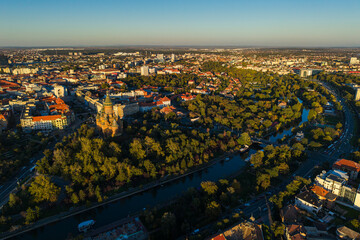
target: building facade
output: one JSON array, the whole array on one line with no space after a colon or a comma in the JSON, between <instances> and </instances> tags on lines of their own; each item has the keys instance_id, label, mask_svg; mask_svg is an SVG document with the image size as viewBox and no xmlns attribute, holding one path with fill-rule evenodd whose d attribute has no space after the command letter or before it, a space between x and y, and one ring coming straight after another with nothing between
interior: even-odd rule
<instances>
[{"instance_id":1,"label":"building facade","mask_svg":"<svg viewBox=\"0 0 360 240\"><path fill-rule=\"evenodd\" d=\"M360 169L360 164L350 160L344 159L339 159L338 161L333 164L333 169L338 170L344 171L345 172L349 175L350 179L356 180L358 177L358 176Z\"/></svg>"},{"instance_id":2,"label":"building facade","mask_svg":"<svg viewBox=\"0 0 360 240\"><path fill-rule=\"evenodd\" d=\"M109 94L107 94L103 106L102 110L98 113L96 119L96 124L100 131L101 130L104 135L108 137L112 137L120 135L122 132L123 125L121 120L119 118L114 112L113 105L111 100Z\"/></svg>"},{"instance_id":3,"label":"building facade","mask_svg":"<svg viewBox=\"0 0 360 240\"><path fill-rule=\"evenodd\" d=\"M37 130L47 132L54 130L60 130L64 129L72 123L75 119L74 113L70 110L68 104L67 106L63 100L54 97L42 98L41 100L46 108L40 112L45 113L40 116L32 116L31 114L36 108L36 102L30 101L27 102L23 109L20 120L21 126L25 132L29 132L33 130Z\"/></svg>"},{"instance_id":4,"label":"building facade","mask_svg":"<svg viewBox=\"0 0 360 240\"><path fill-rule=\"evenodd\" d=\"M360 208L360 189L350 186L348 183L349 178L347 173L339 170L331 170L331 171L320 173L315 179L315 183L320 186L337 196L337 200L354 206L355 207Z\"/></svg>"},{"instance_id":5,"label":"building facade","mask_svg":"<svg viewBox=\"0 0 360 240\"><path fill-rule=\"evenodd\" d=\"M116 115L122 119L123 118L126 116L129 116L138 112L139 112L139 105L136 101L135 103L121 104L115 104L114 107L114 111L115 115Z\"/></svg>"},{"instance_id":6,"label":"building facade","mask_svg":"<svg viewBox=\"0 0 360 240\"><path fill-rule=\"evenodd\" d=\"M306 191L299 193L295 198L295 205L300 208L305 210L310 213L317 214L322 208L322 202L312 191L306 190Z\"/></svg>"}]
</instances>

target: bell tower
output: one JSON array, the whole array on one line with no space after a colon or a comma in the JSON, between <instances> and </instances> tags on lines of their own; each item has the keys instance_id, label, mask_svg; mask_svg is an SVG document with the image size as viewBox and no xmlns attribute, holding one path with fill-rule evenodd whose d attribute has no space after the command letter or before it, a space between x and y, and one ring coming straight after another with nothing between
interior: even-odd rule
<instances>
[{"instance_id":1,"label":"bell tower","mask_svg":"<svg viewBox=\"0 0 360 240\"><path fill-rule=\"evenodd\" d=\"M109 92L107 92L105 101L104 102L103 107L104 105L104 110L105 114L109 115L113 115L113 105L109 95Z\"/></svg>"}]
</instances>

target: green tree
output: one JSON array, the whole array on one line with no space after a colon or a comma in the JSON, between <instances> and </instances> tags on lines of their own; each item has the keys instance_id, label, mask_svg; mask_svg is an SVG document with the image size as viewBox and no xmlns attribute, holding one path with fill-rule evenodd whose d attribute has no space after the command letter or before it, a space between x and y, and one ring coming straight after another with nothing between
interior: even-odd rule
<instances>
[{"instance_id":1,"label":"green tree","mask_svg":"<svg viewBox=\"0 0 360 240\"><path fill-rule=\"evenodd\" d=\"M267 120L264 121L263 124L267 130L272 124L272 122L271 121L267 119Z\"/></svg>"},{"instance_id":2,"label":"green tree","mask_svg":"<svg viewBox=\"0 0 360 240\"><path fill-rule=\"evenodd\" d=\"M165 212L161 218L161 225L162 231L164 235L165 239L171 239L176 226L176 217L173 213L169 212Z\"/></svg>"},{"instance_id":3,"label":"green tree","mask_svg":"<svg viewBox=\"0 0 360 240\"><path fill-rule=\"evenodd\" d=\"M71 198L72 203L76 204L79 203L79 199L76 193L72 193Z\"/></svg>"},{"instance_id":4,"label":"green tree","mask_svg":"<svg viewBox=\"0 0 360 240\"><path fill-rule=\"evenodd\" d=\"M229 185L229 181L226 179L220 179L219 182L220 184L225 186Z\"/></svg>"},{"instance_id":5,"label":"green tree","mask_svg":"<svg viewBox=\"0 0 360 240\"><path fill-rule=\"evenodd\" d=\"M350 221L350 228L351 228L357 231L360 229L360 221L356 219L354 219Z\"/></svg>"},{"instance_id":6,"label":"green tree","mask_svg":"<svg viewBox=\"0 0 360 240\"><path fill-rule=\"evenodd\" d=\"M205 211L207 216L213 219L215 219L219 216L221 212L221 208L219 204L215 201L211 201L211 202L207 204L206 209Z\"/></svg>"},{"instance_id":7,"label":"green tree","mask_svg":"<svg viewBox=\"0 0 360 240\"><path fill-rule=\"evenodd\" d=\"M264 190L268 188L269 187L271 183L270 179L270 175L268 174L259 174L259 176L257 178L257 185L262 187Z\"/></svg>"},{"instance_id":8,"label":"green tree","mask_svg":"<svg viewBox=\"0 0 360 240\"><path fill-rule=\"evenodd\" d=\"M84 191L82 190L80 190L78 196L79 194L79 200L81 201L85 201L86 195Z\"/></svg>"},{"instance_id":9,"label":"green tree","mask_svg":"<svg viewBox=\"0 0 360 240\"><path fill-rule=\"evenodd\" d=\"M231 185L231 186L235 191L238 195L239 194L241 193L241 186L240 182L239 182L235 179L234 179ZM230 190L229 192L231 192Z\"/></svg>"},{"instance_id":10,"label":"green tree","mask_svg":"<svg viewBox=\"0 0 360 240\"><path fill-rule=\"evenodd\" d=\"M308 117L308 119L310 122L316 119L317 115L317 112L313 109L312 108L309 112Z\"/></svg>"},{"instance_id":11,"label":"green tree","mask_svg":"<svg viewBox=\"0 0 360 240\"><path fill-rule=\"evenodd\" d=\"M279 167L278 168L280 173L283 174L288 174L290 170L290 169L287 163L280 163Z\"/></svg>"},{"instance_id":12,"label":"green tree","mask_svg":"<svg viewBox=\"0 0 360 240\"><path fill-rule=\"evenodd\" d=\"M201 183L201 186L205 192L209 195L215 194L217 192L218 188L218 185L217 187L216 183L210 181L206 181Z\"/></svg>"},{"instance_id":13,"label":"green tree","mask_svg":"<svg viewBox=\"0 0 360 240\"><path fill-rule=\"evenodd\" d=\"M34 197L34 201L37 202L45 201L56 202L58 198L58 196L60 192L60 188L58 187L50 181L50 178L44 176L44 175L40 175L35 177L29 188L29 190L30 194Z\"/></svg>"},{"instance_id":14,"label":"green tree","mask_svg":"<svg viewBox=\"0 0 360 240\"><path fill-rule=\"evenodd\" d=\"M130 153L135 159L140 160L144 159L146 155L146 154L145 150L144 150L140 139L135 138L130 145L130 150L129 148Z\"/></svg>"},{"instance_id":15,"label":"green tree","mask_svg":"<svg viewBox=\"0 0 360 240\"><path fill-rule=\"evenodd\" d=\"M252 142L250 137L248 133L246 132L245 132L241 134L239 140L238 138L238 143L241 145L251 145L251 141Z\"/></svg>"},{"instance_id":16,"label":"green tree","mask_svg":"<svg viewBox=\"0 0 360 240\"><path fill-rule=\"evenodd\" d=\"M220 195L220 202L225 205L229 205L229 199L228 195L224 192Z\"/></svg>"},{"instance_id":17,"label":"green tree","mask_svg":"<svg viewBox=\"0 0 360 240\"><path fill-rule=\"evenodd\" d=\"M103 200L102 196L101 195L100 187L97 185L95 189L95 196L97 197L97 201L100 202L104 201Z\"/></svg>"},{"instance_id":18,"label":"green tree","mask_svg":"<svg viewBox=\"0 0 360 240\"><path fill-rule=\"evenodd\" d=\"M285 225L279 222L275 222L271 225L271 229L275 236L275 237L279 238L279 237L283 236L283 235L285 231Z\"/></svg>"},{"instance_id":19,"label":"green tree","mask_svg":"<svg viewBox=\"0 0 360 240\"><path fill-rule=\"evenodd\" d=\"M263 164L264 153L263 151L259 151L254 154L252 156L251 154L250 163L253 164L254 168L258 168L262 166Z\"/></svg>"},{"instance_id":20,"label":"green tree","mask_svg":"<svg viewBox=\"0 0 360 240\"><path fill-rule=\"evenodd\" d=\"M15 206L17 204L18 200L18 198L15 194L11 193L10 192L9 199L8 203L11 208Z\"/></svg>"},{"instance_id":21,"label":"green tree","mask_svg":"<svg viewBox=\"0 0 360 240\"><path fill-rule=\"evenodd\" d=\"M33 209L29 207L26 212L25 220L25 224L29 224L33 222L39 218L40 213L40 209L37 205L35 208L36 209Z\"/></svg>"}]
</instances>

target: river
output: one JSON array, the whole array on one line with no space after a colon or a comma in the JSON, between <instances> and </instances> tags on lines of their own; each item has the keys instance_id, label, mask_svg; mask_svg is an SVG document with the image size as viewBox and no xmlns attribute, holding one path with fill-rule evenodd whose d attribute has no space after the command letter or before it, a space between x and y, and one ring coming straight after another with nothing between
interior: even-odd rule
<instances>
[{"instance_id":1,"label":"river","mask_svg":"<svg viewBox=\"0 0 360 240\"><path fill-rule=\"evenodd\" d=\"M287 135L290 136L293 134L292 131L293 127L290 128L286 129L279 133L277 133L274 137L274 135L269 137L269 141L271 142L275 142L279 139L281 139L285 136ZM305 109L305 107L303 107L302 113L301 122L296 126L295 127L299 126L304 123L308 121L308 115L310 110L309 109ZM302 103L304 102L302 100L298 98L298 100L301 104Z\"/></svg>"},{"instance_id":2,"label":"river","mask_svg":"<svg viewBox=\"0 0 360 240\"><path fill-rule=\"evenodd\" d=\"M134 196L123 199L89 211L60 221L34 230L18 237L15 239L29 239L46 240L65 239L70 232L74 235L78 234L77 225L84 220L92 219L96 220L95 228L105 225L125 217L129 214L137 212L145 207L149 208L158 204L165 203L169 201L186 190L190 187L199 187L201 182L207 180L212 181L216 181L238 171L240 169L246 164L244 160L247 156L256 152L256 149L251 149L246 153L232 156L229 161L219 162L206 169L160 187Z\"/></svg>"},{"instance_id":3,"label":"river","mask_svg":"<svg viewBox=\"0 0 360 240\"><path fill-rule=\"evenodd\" d=\"M96 220L95 229L126 217L130 214L135 213L145 208L150 208L158 204L165 203L171 200L185 191L190 187L199 188L201 181L215 181L228 176L240 170L246 164L244 160L250 155L256 152L256 149L250 149L248 153L242 154L237 154L231 157L229 161L222 162L218 162L206 169L170 183L158 188L141 193L106 205L65 219L36 229L16 237L16 239L26 239L49 240L66 239L71 233L73 236L78 235L77 226L80 222L91 219ZM269 138L273 140L281 139L284 135L291 134L291 128L275 135ZM307 117L309 110L303 109L302 116L302 120L299 125L307 121Z\"/></svg>"}]
</instances>

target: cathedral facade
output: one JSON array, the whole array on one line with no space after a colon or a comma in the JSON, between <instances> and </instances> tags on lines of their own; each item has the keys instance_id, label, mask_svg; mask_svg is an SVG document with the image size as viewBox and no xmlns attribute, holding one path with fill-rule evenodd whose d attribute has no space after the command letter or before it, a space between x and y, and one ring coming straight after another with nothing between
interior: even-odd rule
<instances>
[{"instance_id":1,"label":"cathedral facade","mask_svg":"<svg viewBox=\"0 0 360 240\"><path fill-rule=\"evenodd\" d=\"M112 137L116 136L121 135L123 129L123 125L121 120L119 119L117 115L115 115L112 102L109 96L109 94L107 94L105 101L104 101L102 110L98 113L96 119L96 124L100 131L101 130L104 135L108 137Z\"/></svg>"}]
</instances>

